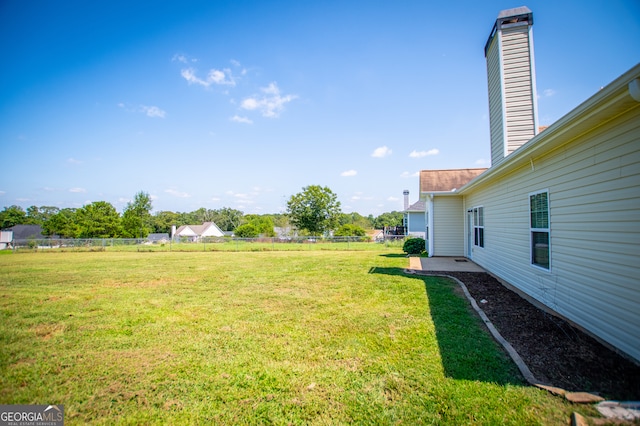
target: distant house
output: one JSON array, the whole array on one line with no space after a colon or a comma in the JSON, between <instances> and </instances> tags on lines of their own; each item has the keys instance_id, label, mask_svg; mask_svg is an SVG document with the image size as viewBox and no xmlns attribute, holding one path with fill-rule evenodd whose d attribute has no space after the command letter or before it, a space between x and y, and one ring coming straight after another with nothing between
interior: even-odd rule
<instances>
[{"instance_id":1,"label":"distant house","mask_svg":"<svg viewBox=\"0 0 640 426\"><path fill-rule=\"evenodd\" d=\"M369 230L365 232L367 236L371 241L377 242L384 241L384 231L382 230Z\"/></svg>"},{"instance_id":2,"label":"distant house","mask_svg":"<svg viewBox=\"0 0 640 426\"><path fill-rule=\"evenodd\" d=\"M423 238L425 238L426 234L425 211L425 201L420 200L407 207L404 211L404 225L408 236Z\"/></svg>"},{"instance_id":3,"label":"distant house","mask_svg":"<svg viewBox=\"0 0 640 426\"><path fill-rule=\"evenodd\" d=\"M36 239L44 239L45 237L42 233L42 229L41 225L14 225L13 227L7 228L3 231L11 231L13 235L13 240Z\"/></svg>"},{"instance_id":4,"label":"distant house","mask_svg":"<svg viewBox=\"0 0 640 426\"><path fill-rule=\"evenodd\" d=\"M3 250L9 248L13 239L13 232L11 231L0 231L0 250Z\"/></svg>"},{"instance_id":5,"label":"distant house","mask_svg":"<svg viewBox=\"0 0 640 426\"><path fill-rule=\"evenodd\" d=\"M193 241L196 241L203 237L223 237L224 233L215 223L211 222L206 222L201 225L183 225L178 228L173 236L174 238L176 237L187 238Z\"/></svg>"},{"instance_id":6,"label":"distant house","mask_svg":"<svg viewBox=\"0 0 640 426\"><path fill-rule=\"evenodd\" d=\"M152 233L147 235L147 241L150 243L157 243L161 244L169 242L170 238L168 233Z\"/></svg>"},{"instance_id":7,"label":"distant house","mask_svg":"<svg viewBox=\"0 0 640 426\"><path fill-rule=\"evenodd\" d=\"M429 256L466 256L500 279L634 359L640 361L640 158L640 65L635 66L543 131L538 128L531 26L533 22L531 10L525 7L500 12L485 47L488 75L492 166L463 184L457 183L440 188L430 185L428 176L444 180L448 173L443 171L422 171L420 179L420 196L426 203Z\"/></svg>"},{"instance_id":8,"label":"distant house","mask_svg":"<svg viewBox=\"0 0 640 426\"><path fill-rule=\"evenodd\" d=\"M469 169L431 170L421 170L420 175L420 191L423 203L426 247L427 252L431 255L446 256L457 256L464 243L463 238L451 238L451 231L460 230L461 225L455 212L460 207L456 191L487 170L486 168L473 168ZM437 194L442 198L436 206L433 202L433 197L424 197L424 194ZM438 226L434 226L436 219ZM447 239L440 236L446 235Z\"/></svg>"}]
</instances>

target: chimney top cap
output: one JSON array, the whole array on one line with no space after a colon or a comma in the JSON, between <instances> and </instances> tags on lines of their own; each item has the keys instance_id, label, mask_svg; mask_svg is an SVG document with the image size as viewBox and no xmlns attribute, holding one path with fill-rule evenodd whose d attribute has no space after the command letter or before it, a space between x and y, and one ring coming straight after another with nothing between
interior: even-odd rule
<instances>
[{"instance_id":1,"label":"chimney top cap","mask_svg":"<svg viewBox=\"0 0 640 426\"><path fill-rule=\"evenodd\" d=\"M500 12L492 29L485 46L484 52L486 58L489 47L498 29L510 24L516 24L533 26L533 13L529 8L525 6L504 10Z\"/></svg>"},{"instance_id":2,"label":"chimney top cap","mask_svg":"<svg viewBox=\"0 0 640 426\"><path fill-rule=\"evenodd\" d=\"M499 14L497 18L499 20L503 20L506 18L513 18L532 14L532 12L529 8L525 6L504 10L502 10Z\"/></svg>"}]
</instances>

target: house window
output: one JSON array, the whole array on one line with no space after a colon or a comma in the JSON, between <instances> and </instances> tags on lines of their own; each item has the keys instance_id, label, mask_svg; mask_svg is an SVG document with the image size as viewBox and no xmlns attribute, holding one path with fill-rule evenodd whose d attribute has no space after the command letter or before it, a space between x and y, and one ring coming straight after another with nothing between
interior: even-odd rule
<instances>
[{"instance_id":1,"label":"house window","mask_svg":"<svg viewBox=\"0 0 640 426\"><path fill-rule=\"evenodd\" d=\"M484 207L477 207L473 209L473 217L474 239L474 246L484 247Z\"/></svg>"},{"instance_id":2,"label":"house window","mask_svg":"<svg viewBox=\"0 0 640 426\"><path fill-rule=\"evenodd\" d=\"M530 194L530 223L531 245L531 263L536 266L550 270L550 252L549 248L550 244L549 213L548 190L536 193Z\"/></svg>"}]
</instances>

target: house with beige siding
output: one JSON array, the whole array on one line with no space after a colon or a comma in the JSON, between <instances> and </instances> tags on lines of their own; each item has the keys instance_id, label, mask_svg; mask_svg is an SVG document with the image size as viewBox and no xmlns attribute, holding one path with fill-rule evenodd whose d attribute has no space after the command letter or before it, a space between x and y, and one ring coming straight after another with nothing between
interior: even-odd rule
<instances>
[{"instance_id":1,"label":"house with beige siding","mask_svg":"<svg viewBox=\"0 0 640 426\"><path fill-rule=\"evenodd\" d=\"M428 256L466 256L504 282L584 329L602 341L640 362L640 64L625 73L543 131L537 132L534 67L531 35L532 15L526 7L501 12L491 32L485 51L487 59L492 150L492 166L464 184L448 192L437 191L420 181L421 199L426 202L425 216L429 231ZM516 79L512 78L507 51L513 47L509 37L516 35L527 46L528 52L519 50L518 57L524 61ZM516 103L505 99L516 90L525 91ZM422 171L437 175L439 171Z\"/></svg>"}]
</instances>

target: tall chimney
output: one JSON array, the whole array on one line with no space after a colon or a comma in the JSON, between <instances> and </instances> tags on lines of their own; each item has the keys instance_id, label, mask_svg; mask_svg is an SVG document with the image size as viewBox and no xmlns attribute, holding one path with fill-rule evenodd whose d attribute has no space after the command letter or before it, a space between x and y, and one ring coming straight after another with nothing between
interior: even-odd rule
<instances>
[{"instance_id":1,"label":"tall chimney","mask_svg":"<svg viewBox=\"0 0 640 426\"><path fill-rule=\"evenodd\" d=\"M514 9L504 10L500 12L485 46L485 56L487 62L492 166L498 164L507 156L528 141L538 133L538 124L532 28L533 18L531 10L524 6Z\"/></svg>"},{"instance_id":2,"label":"tall chimney","mask_svg":"<svg viewBox=\"0 0 640 426\"><path fill-rule=\"evenodd\" d=\"M409 190L405 190L403 191L404 199L404 209L405 211L408 210L409 206Z\"/></svg>"}]
</instances>

